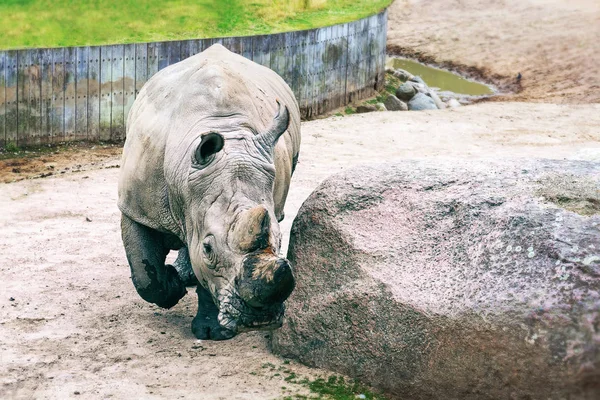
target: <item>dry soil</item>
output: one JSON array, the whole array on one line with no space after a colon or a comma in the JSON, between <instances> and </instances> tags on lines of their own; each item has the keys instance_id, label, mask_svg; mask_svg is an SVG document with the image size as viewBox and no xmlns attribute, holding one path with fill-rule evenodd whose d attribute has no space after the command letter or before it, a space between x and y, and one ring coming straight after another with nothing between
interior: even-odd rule
<instances>
[{"instance_id":1,"label":"dry soil","mask_svg":"<svg viewBox=\"0 0 600 400\"><path fill-rule=\"evenodd\" d=\"M562 103L600 103L600 2L596 0L396 0L390 9L388 27L388 51L413 56L423 60L451 67L495 83L503 90L515 90L519 92L516 96L506 96L504 100L528 101ZM523 76L519 85L515 82L518 72Z\"/></svg>"}]
</instances>

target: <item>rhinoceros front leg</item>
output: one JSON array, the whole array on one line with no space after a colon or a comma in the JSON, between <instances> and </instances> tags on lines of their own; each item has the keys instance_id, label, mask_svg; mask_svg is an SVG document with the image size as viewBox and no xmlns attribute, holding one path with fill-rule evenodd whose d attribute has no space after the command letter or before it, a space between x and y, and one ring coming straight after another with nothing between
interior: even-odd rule
<instances>
[{"instance_id":1,"label":"rhinoceros front leg","mask_svg":"<svg viewBox=\"0 0 600 400\"><path fill-rule=\"evenodd\" d=\"M139 295L145 300L164 308L172 308L187 293L185 285L173 266L165 264L166 255L171 250L168 245L170 238L165 234L147 227L132 220L126 216L122 215L121 227L122 231L122 237L128 261L130 266L133 283Z\"/></svg>"},{"instance_id":2,"label":"rhinoceros front leg","mask_svg":"<svg viewBox=\"0 0 600 400\"><path fill-rule=\"evenodd\" d=\"M206 289L199 284L196 290L198 297L198 312L192 323L192 331L196 338L200 339L222 340L231 339L236 333L221 326L220 325L217 318L219 311L207 289Z\"/></svg>"},{"instance_id":3,"label":"rhinoceros front leg","mask_svg":"<svg viewBox=\"0 0 600 400\"><path fill-rule=\"evenodd\" d=\"M173 264L185 286L195 286L199 284L199 283L193 271L191 264L187 247L181 247L178 252L178 256L176 260Z\"/></svg>"}]
</instances>

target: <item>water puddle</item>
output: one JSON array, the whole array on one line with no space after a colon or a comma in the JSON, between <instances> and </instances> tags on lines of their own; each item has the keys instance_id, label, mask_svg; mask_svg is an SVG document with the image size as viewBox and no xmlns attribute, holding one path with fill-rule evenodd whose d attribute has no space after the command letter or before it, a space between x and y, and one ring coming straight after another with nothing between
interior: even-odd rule
<instances>
[{"instance_id":1,"label":"water puddle","mask_svg":"<svg viewBox=\"0 0 600 400\"><path fill-rule=\"evenodd\" d=\"M443 91L450 91L456 93L476 96L483 95L493 94L494 90L486 85L468 80L451 72L427 66L411 60L398 58L388 57L386 67L405 70L414 75L420 76L426 83L429 87L436 87Z\"/></svg>"}]
</instances>

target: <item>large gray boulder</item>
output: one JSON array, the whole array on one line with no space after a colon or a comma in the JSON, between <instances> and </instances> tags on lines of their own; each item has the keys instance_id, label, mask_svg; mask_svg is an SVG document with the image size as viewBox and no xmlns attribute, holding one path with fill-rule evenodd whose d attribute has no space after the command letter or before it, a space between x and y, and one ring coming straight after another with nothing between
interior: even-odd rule
<instances>
[{"instance_id":1,"label":"large gray boulder","mask_svg":"<svg viewBox=\"0 0 600 400\"><path fill-rule=\"evenodd\" d=\"M277 353L303 362L353 376L400 399L600 399L600 163L551 161L464 162L428 160L358 167L332 177L321 184L304 203L293 225L288 258L296 267L297 286L289 301L283 327L274 333L273 348Z\"/></svg>"},{"instance_id":2,"label":"large gray boulder","mask_svg":"<svg viewBox=\"0 0 600 400\"><path fill-rule=\"evenodd\" d=\"M433 99L427 95L419 92L408 102L408 109L412 111L433 110L438 109Z\"/></svg>"}]
</instances>

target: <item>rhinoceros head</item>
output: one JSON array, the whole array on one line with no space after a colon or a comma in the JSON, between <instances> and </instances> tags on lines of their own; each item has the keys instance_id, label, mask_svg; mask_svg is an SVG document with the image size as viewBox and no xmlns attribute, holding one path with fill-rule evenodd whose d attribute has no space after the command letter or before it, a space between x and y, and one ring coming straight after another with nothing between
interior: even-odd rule
<instances>
[{"instance_id":1,"label":"rhinoceros head","mask_svg":"<svg viewBox=\"0 0 600 400\"><path fill-rule=\"evenodd\" d=\"M281 242L281 233L274 213L273 188L275 179L274 148L278 139L287 129L289 122L288 108L281 106L270 127L262 132L256 132L251 126L242 124L219 131L215 130L198 134L189 150L191 156L184 199L180 206L185 217L185 229L189 254L194 272L202 285L209 290L219 311L218 318L220 325L235 332L256 329L270 329L280 326L284 310L283 302L293 290L295 283L291 267L286 259L278 256Z\"/></svg>"}]
</instances>

